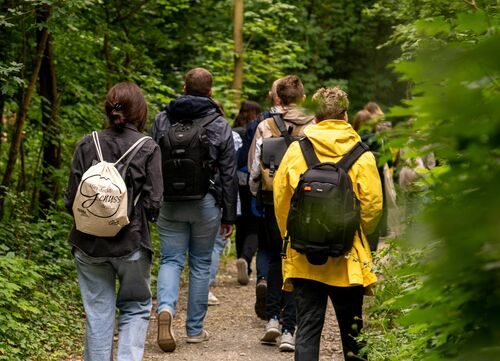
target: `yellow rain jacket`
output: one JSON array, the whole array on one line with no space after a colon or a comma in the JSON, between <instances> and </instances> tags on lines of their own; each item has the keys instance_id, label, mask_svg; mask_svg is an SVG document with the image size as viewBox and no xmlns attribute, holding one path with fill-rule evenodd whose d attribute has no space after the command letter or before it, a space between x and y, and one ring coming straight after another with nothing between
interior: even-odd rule
<instances>
[{"instance_id":1,"label":"yellow rain jacket","mask_svg":"<svg viewBox=\"0 0 500 361\"><path fill-rule=\"evenodd\" d=\"M317 266L309 263L305 255L301 254L290 248L290 243L286 250L286 257L283 261L283 270L284 290L294 290L289 279L300 278L313 280L334 286L346 287L362 285L366 287L376 282L376 277L372 270L373 265L371 254L367 240L363 235L363 243L356 232L353 248L345 257L329 257L325 264ZM365 152L353 165L348 172L361 207L361 226L363 234L369 234L375 230L382 210L382 194L381 183L377 169L375 158L371 152ZM315 151L320 161L325 162L330 161L337 162L361 139L348 122L341 120L325 120L320 123L308 126L304 131L305 135L310 139L314 146ZM307 167L298 142L294 142L290 146L280 164L274 180L274 201L276 217L282 236L286 234L286 227L291 198L298 183L300 175L306 171Z\"/></svg>"}]
</instances>

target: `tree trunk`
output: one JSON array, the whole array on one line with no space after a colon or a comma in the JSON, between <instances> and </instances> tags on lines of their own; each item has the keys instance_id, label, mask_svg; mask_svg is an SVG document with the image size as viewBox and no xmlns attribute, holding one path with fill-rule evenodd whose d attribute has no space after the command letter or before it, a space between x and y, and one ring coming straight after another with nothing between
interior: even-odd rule
<instances>
[{"instance_id":1,"label":"tree trunk","mask_svg":"<svg viewBox=\"0 0 500 361\"><path fill-rule=\"evenodd\" d=\"M106 64L106 87L108 91L111 88L113 84L112 74L114 74L114 68L110 46L109 41L109 28L111 25L110 15L106 3L104 3L103 6L106 22L106 28L104 33L103 42L103 54Z\"/></svg>"},{"instance_id":2,"label":"tree trunk","mask_svg":"<svg viewBox=\"0 0 500 361\"><path fill-rule=\"evenodd\" d=\"M57 198L58 194L58 184L53 175L54 170L60 169L61 163L61 156L60 125L58 119L58 106L59 102L57 93L56 70L55 72L52 42L52 36L49 35L47 42L39 76L40 95L42 96L42 115L43 137L42 148L43 146L42 172L41 176L42 178L41 187L39 195L39 207L41 211L46 211L52 203L52 200Z\"/></svg>"},{"instance_id":3,"label":"tree trunk","mask_svg":"<svg viewBox=\"0 0 500 361\"><path fill-rule=\"evenodd\" d=\"M233 17L233 34L235 58L234 59L234 78L232 87L235 92L235 105L239 108L241 101L241 97L243 82L243 69L244 63L243 52L244 52L243 45L243 32L244 10L244 0L234 0Z\"/></svg>"},{"instance_id":4,"label":"tree trunk","mask_svg":"<svg viewBox=\"0 0 500 361\"><path fill-rule=\"evenodd\" d=\"M4 112L5 100L5 96L0 90L0 157L2 153L1 150L1 149L3 137L3 133L4 127L3 128L4 121L3 116ZM0 88L2 84L0 81Z\"/></svg>"},{"instance_id":5,"label":"tree trunk","mask_svg":"<svg viewBox=\"0 0 500 361\"><path fill-rule=\"evenodd\" d=\"M108 30L105 31L103 42L103 52L106 63L106 70L107 68L106 77L106 87L108 91L112 86L113 82L112 80L113 66L111 58L111 55L109 43L109 39Z\"/></svg>"},{"instance_id":6,"label":"tree trunk","mask_svg":"<svg viewBox=\"0 0 500 361\"><path fill-rule=\"evenodd\" d=\"M5 190L10 186L15 167L19 152L24 124L28 114L28 109L35 87L42 61L49 33L47 27L44 27L37 46L37 50L35 62L29 83L22 101L22 103L16 117L16 121L14 133L9 150L8 160L0 190L0 219L3 218L4 210Z\"/></svg>"}]
</instances>

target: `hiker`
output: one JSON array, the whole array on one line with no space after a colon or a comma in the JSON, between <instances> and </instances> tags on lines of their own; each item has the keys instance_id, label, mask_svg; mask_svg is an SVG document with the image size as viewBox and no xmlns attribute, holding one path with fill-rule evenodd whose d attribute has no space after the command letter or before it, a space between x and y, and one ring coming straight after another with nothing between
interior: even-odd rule
<instances>
[{"instance_id":1,"label":"hiker","mask_svg":"<svg viewBox=\"0 0 500 361\"><path fill-rule=\"evenodd\" d=\"M258 237L258 242L256 256L256 273L257 275L255 292L256 296L254 307L255 313L260 319L268 321L267 314L266 300L267 296L267 281L270 256L269 244L267 238L263 208L261 204L257 205L257 200L253 193L250 204L252 213L257 219ZM243 138L243 145L240 151L238 164L243 165L240 169L246 170L246 179L248 180L251 167L255 151L255 144L253 141L257 127L263 120L282 113L282 110L277 97L276 88L279 78L273 82L271 89L268 93L268 98L272 105L270 109L257 115L257 117L246 125L246 132Z\"/></svg>"},{"instance_id":2,"label":"hiker","mask_svg":"<svg viewBox=\"0 0 500 361\"><path fill-rule=\"evenodd\" d=\"M249 182L251 192L258 197L258 201L263 207L265 215L265 227L270 257L268 269L267 292L267 323L265 332L260 342L264 344L275 344L280 335L279 351L294 351L294 341L293 334L295 330L295 306L292 292L282 291L282 280L281 253L282 239L276 222L272 196L273 190L272 181L273 169L267 168L264 164L263 150L266 139L283 137L284 139L301 136L305 127L312 123L314 117L306 114L298 105L304 100L304 87L298 76L290 75L279 80L276 85L277 103L281 108L281 112L263 121L258 125L251 148L254 152L249 161L251 168ZM278 329L280 325L279 319L283 308L282 330Z\"/></svg>"},{"instance_id":3,"label":"hiker","mask_svg":"<svg viewBox=\"0 0 500 361\"><path fill-rule=\"evenodd\" d=\"M212 74L204 68L194 68L186 73L183 95L170 102L164 110L157 115L152 130L152 135L161 147L164 184L164 200L158 221L158 228L160 240L160 263L157 294L158 304L158 345L164 352L173 352L176 347L176 340L172 328L172 324L178 297L180 278L188 252L189 282L186 328L188 343L197 343L209 340L209 333L202 327L207 310L207 305L211 259L216 234L219 230L224 239L231 236L236 218L236 203L237 191L235 154L231 128L223 117L219 108L212 99Z\"/></svg>"},{"instance_id":4,"label":"hiker","mask_svg":"<svg viewBox=\"0 0 500 361\"><path fill-rule=\"evenodd\" d=\"M252 196L248 184L248 179L247 156L243 155L239 155L237 169L239 197L241 207L241 213L237 217L235 238L237 262L236 261L237 271L237 280L240 285L247 285L249 282L249 277L251 273L251 262L257 250L258 242L258 224L259 218L254 215L252 211ZM256 119L261 110L260 105L253 101L244 101L241 105L239 112L234 121L233 127L233 131L240 135L241 138L245 137L247 130L247 124Z\"/></svg>"},{"instance_id":5,"label":"hiker","mask_svg":"<svg viewBox=\"0 0 500 361\"><path fill-rule=\"evenodd\" d=\"M293 250L295 240L285 241L283 267L284 289L294 292L297 311L297 327L295 343L295 360L318 360L321 335L328 298L332 301L336 314L340 330L345 360L356 360L360 346L355 338L362 329L362 312L363 296L376 281L376 277L372 270L371 254L365 235L373 232L377 225L382 207L382 196L381 185L374 156L366 148L348 171L348 175L352 182L352 188L360 204L361 229L353 228L354 236L352 248L337 257L329 257L327 253L318 254L310 253L316 257L323 258L319 263L317 259ZM335 88L321 88L314 95L312 99L320 105L316 113L315 124L306 128L304 134L310 142L315 155L321 162L337 162L362 140L347 121L348 99L346 93L336 86ZM300 141L291 144L280 165L275 177L274 198L277 220L281 234L284 238L292 226L287 223L293 194L298 185L299 178L308 168ZM332 212L320 212L321 217L327 217L336 209L331 201L327 206ZM315 228L313 232L322 231ZM331 231L326 225L325 230Z\"/></svg>"},{"instance_id":6,"label":"hiker","mask_svg":"<svg viewBox=\"0 0 500 361\"><path fill-rule=\"evenodd\" d=\"M434 153L426 153L413 158L409 158L404 154L408 152L408 149L404 148L399 151L399 163L400 168L398 174L398 181L402 196L403 196L403 210L406 221L411 223L414 221L414 217L418 212L423 203L420 197L428 189L429 185L426 180L429 176L430 171L436 166L436 161Z\"/></svg>"},{"instance_id":7,"label":"hiker","mask_svg":"<svg viewBox=\"0 0 500 361\"><path fill-rule=\"evenodd\" d=\"M219 300L212 291L215 284L216 278L218 271L220 261L220 257L227 246L230 250L230 239L227 237L224 238L218 231L216 237L214 241L214 247L212 253L212 257L210 269L209 287L208 300L208 306L213 306L221 304ZM242 140L239 134L233 130L232 134L235 150L236 158L237 160L238 152L242 145ZM219 101L214 99L214 102L218 105L221 112L222 116L225 116L224 111L223 104ZM237 217L239 217L241 213L240 209L241 209L240 203L239 196L238 197Z\"/></svg>"},{"instance_id":8,"label":"hiker","mask_svg":"<svg viewBox=\"0 0 500 361\"><path fill-rule=\"evenodd\" d=\"M114 237L101 237L81 232L73 226L69 238L75 259L78 278L83 304L86 315L86 330L84 356L85 361L113 359L113 342L116 307L119 311L118 320L118 360L142 360L142 357L152 304L150 285L150 274L152 262L152 249L148 224L157 220L162 198L163 184L161 180L161 166L160 149L154 141L150 140L144 142L128 163L125 180L128 193L139 195L136 204L128 197L133 206L128 216L130 223L122 228ZM112 87L106 96L105 109L109 122L109 128L97 133L103 160L115 163L141 136L147 120L147 104L139 87L131 83L119 83ZM82 176L100 157L92 136L86 136L77 145L74 155L67 189L64 196L65 206L71 214L74 201ZM115 296L115 287L117 278L119 282L118 292Z\"/></svg>"},{"instance_id":9,"label":"hiker","mask_svg":"<svg viewBox=\"0 0 500 361\"><path fill-rule=\"evenodd\" d=\"M381 218L375 231L367 236L372 252L377 250L380 238L392 235L399 233L399 215L400 213L396 198L396 192L393 179L393 167L394 163L391 148L387 148L383 133L392 127L391 123L383 120L384 114L377 104L373 102L369 102L364 108L356 113L352 124L353 128L357 131L364 143L367 144L376 157L378 170L382 185L383 197L383 210ZM378 160L387 156L388 154L388 161L382 164Z\"/></svg>"}]
</instances>

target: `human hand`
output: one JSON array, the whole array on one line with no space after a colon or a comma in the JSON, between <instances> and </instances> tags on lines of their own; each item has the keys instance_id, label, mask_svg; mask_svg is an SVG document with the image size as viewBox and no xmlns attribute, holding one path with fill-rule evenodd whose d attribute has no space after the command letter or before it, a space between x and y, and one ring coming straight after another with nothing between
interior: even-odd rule
<instances>
[{"instance_id":1,"label":"human hand","mask_svg":"<svg viewBox=\"0 0 500 361\"><path fill-rule=\"evenodd\" d=\"M226 239L230 237L233 231L234 227L234 225L232 224L221 224L220 231L220 233L223 237L223 239Z\"/></svg>"}]
</instances>

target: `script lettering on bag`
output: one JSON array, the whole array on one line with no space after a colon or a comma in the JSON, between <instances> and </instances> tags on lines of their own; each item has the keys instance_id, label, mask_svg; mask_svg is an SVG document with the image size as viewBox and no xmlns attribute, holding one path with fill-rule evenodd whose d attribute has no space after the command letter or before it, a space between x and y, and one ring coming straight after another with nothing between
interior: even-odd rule
<instances>
[{"instance_id":1,"label":"script lettering on bag","mask_svg":"<svg viewBox=\"0 0 500 361\"><path fill-rule=\"evenodd\" d=\"M80 190L81 195L88 199L81 203L82 208L94 216L102 218L108 218L113 216L118 210L123 197L123 193L118 186L110 181L109 179L101 177L100 181L107 184L93 184L86 181L95 176L91 176L82 182L82 186Z\"/></svg>"}]
</instances>

